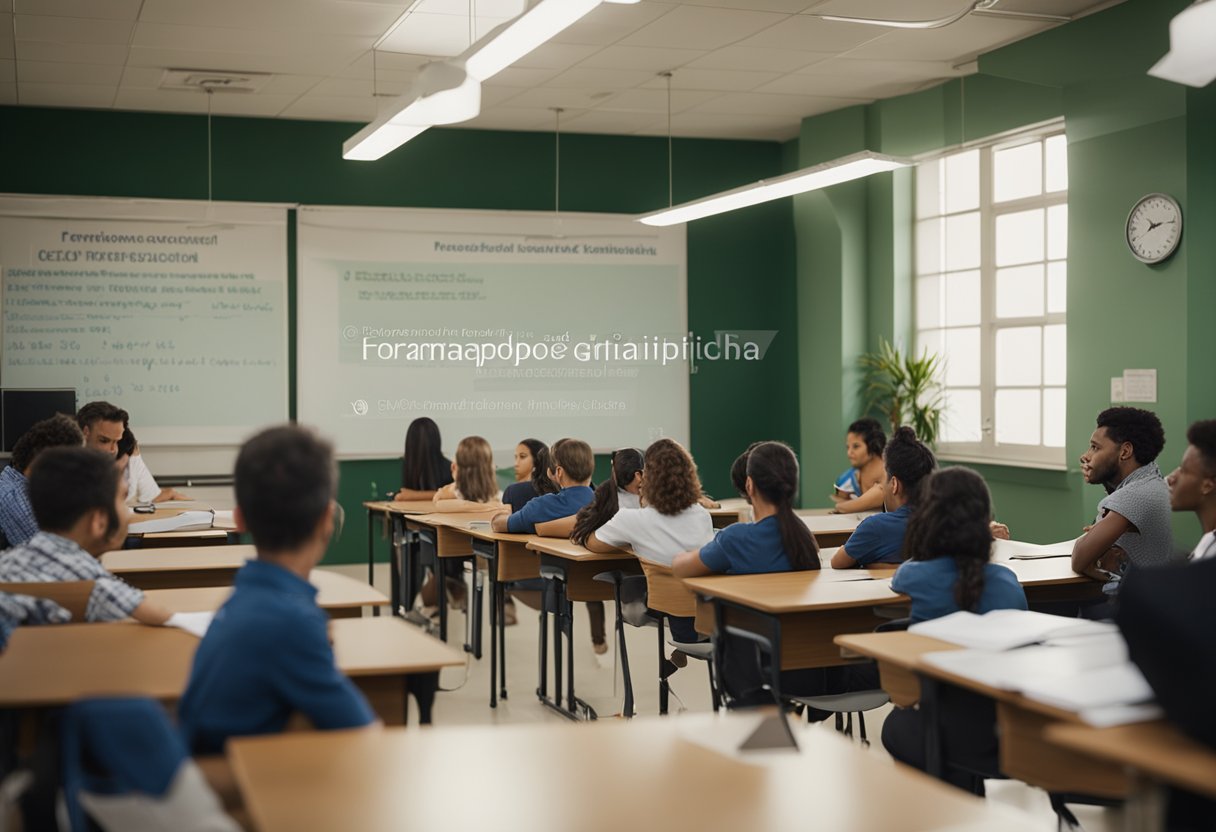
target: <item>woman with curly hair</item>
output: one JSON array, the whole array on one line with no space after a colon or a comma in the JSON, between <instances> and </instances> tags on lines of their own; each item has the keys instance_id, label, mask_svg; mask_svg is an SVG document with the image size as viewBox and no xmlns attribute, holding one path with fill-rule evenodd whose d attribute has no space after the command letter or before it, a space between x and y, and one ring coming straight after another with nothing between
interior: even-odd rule
<instances>
[{"instance_id":1,"label":"woman with curly hair","mask_svg":"<svg viewBox=\"0 0 1216 832\"><path fill-rule=\"evenodd\" d=\"M872 418L866 417L855 421L849 425L846 435L846 453L851 467L837 478L832 496L834 503L833 513L850 513L883 509L883 503L881 486L884 478L883 456L887 438L879 422Z\"/></svg>"}]
</instances>

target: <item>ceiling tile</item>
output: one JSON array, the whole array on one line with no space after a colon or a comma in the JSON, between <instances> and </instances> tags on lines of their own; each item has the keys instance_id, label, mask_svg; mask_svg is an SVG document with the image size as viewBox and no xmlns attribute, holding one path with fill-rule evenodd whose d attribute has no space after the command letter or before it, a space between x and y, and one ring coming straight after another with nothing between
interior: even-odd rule
<instances>
[{"instance_id":1,"label":"ceiling tile","mask_svg":"<svg viewBox=\"0 0 1216 832\"><path fill-rule=\"evenodd\" d=\"M636 28L628 26L612 26L593 23L583 20L572 25L552 38L550 42L557 43L603 46L615 43L635 32Z\"/></svg>"},{"instance_id":2,"label":"ceiling tile","mask_svg":"<svg viewBox=\"0 0 1216 832\"><path fill-rule=\"evenodd\" d=\"M489 86L506 86L531 88L547 82L558 74L560 70L552 69L538 69L518 67L509 67L484 82Z\"/></svg>"},{"instance_id":3,"label":"ceiling tile","mask_svg":"<svg viewBox=\"0 0 1216 832\"><path fill-rule=\"evenodd\" d=\"M307 94L298 99L281 112L280 116L289 118L369 122L378 114L375 102L371 99L318 96Z\"/></svg>"},{"instance_id":4,"label":"ceiling tile","mask_svg":"<svg viewBox=\"0 0 1216 832\"><path fill-rule=\"evenodd\" d=\"M751 139L782 141L796 137L800 131L800 120L774 117L751 117L742 121L736 116L689 112L673 116L672 131L673 135L684 137ZM673 161L675 184L679 187L682 171L688 170L681 167L681 159L677 152ZM666 128L665 123L656 123L647 134L664 135ZM739 185L748 184L740 181Z\"/></svg>"},{"instance_id":5,"label":"ceiling tile","mask_svg":"<svg viewBox=\"0 0 1216 832\"><path fill-rule=\"evenodd\" d=\"M621 44L632 46L666 46L695 49L716 49L736 42L750 35L780 23L785 17L780 14L745 11L734 9L702 8L684 5L677 8L623 40Z\"/></svg>"},{"instance_id":6,"label":"ceiling tile","mask_svg":"<svg viewBox=\"0 0 1216 832\"><path fill-rule=\"evenodd\" d=\"M599 51L599 47L587 45L551 43L545 43L517 61L513 66L523 68L564 70L580 62Z\"/></svg>"},{"instance_id":7,"label":"ceiling tile","mask_svg":"<svg viewBox=\"0 0 1216 832\"><path fill-rule=\"evenodd\" d=\"M482 113L492 107L502 104L527 91L528 88L503 86L483 86L481 93L481 107Z\"/></svg>"},{"instance_id":8,"label":"ceiling tile","mask_svg":"<svg viewBox=\"0 0 1216 832\"><path fill-rule=\"evenodd\" d=\"M145 0L139 19L144 22L209 27L268 30L278 32L307 32L340 35L379 37L395 22L401 10L393 5L325 0L214 0Z\"/></svg>"},{"instance_id":9,"label":"ceiling tile","mask_svg":"<svg viewBox=\"0 0 1216 832\"><path fill-rule=\"evenodd\" d=\"M693 109L698 112L736 115L786 115L798 118L821 112L825 112L867 102L857 99L793 95L783 95L748 93L737 93L720 96Z\"/></svg>"},{"instance_id":10,"label":"ceiling tile","mask_svg":"<svg viewBox=\"0 0 1216 832\"><path fill-rule=\"evenodd\" d=\"M111 86L49 83L28 83L22 81L18 83L20 100L23 105L96 108L109 108L114 100L116 87Z\"/></svg>"},{"instance_id":11,"label":"ceiling tile","mask_svg":"<svg viewBox=\"0 0 1216 832\"><path fill-rule=\"evenodd\" d=\"M22 61L18 67L21 83L53 84L117 86L121 80L123 68L116 65L101 65L77 63L57 63Z\"/></svg>"},{"instance_id":12,"label":"ceiling tile","mask_svg":"<svg viewBox=\"0 0 1216 832\"><path fill-rule=\"evenodd\" d=\"M116 20L92 20L88 19L16 14L15 32L17 41L34 41L54 43L126 45L130 40L132 30L135 25L134 21Z\"/></svg>"},{"instance_id":13,"label":"ceiling tile","mask_svg":"<svg viewBox=\"0 0 1216 832\"><path fill-rule=\"evenodd\" d=\"M261 55L245 53L238 54L219 51L197 51L136 47L132 47L127 64L133 66L241 72L260 72L276 74L332 74L344 68L349 62L340 56L324 55Z\"/></svg>"},{"instance_id":14,"label":"ceiling tile","mask_svg":"<svg viewBox=\"0 0 1216 832\"><path fill-rule=\"evenodd\" d=\"M712 70L701 70L685 67L673 73L671 81L673 89L731 91L747 91L778 79L781 74L776 72L755 72ZM644 86L648 88L666 88L666 79L662 77L653 77Z\"/></svg>"},{"instance_id":15,"label":"ceiling tile","mask_svg":"<svg viewBox=\"0 0 1216 832\"><path fill-rule=\"evenodd\" d=\"M217 115L257 116L270 117L276 116L285 108L298 98L293 95L268 95L260 93L240 94L233 93L213 95L212 112Z\"/></svg>"},{"instance_id":16,"label":"ceiling tile","mask_svg":"<svg viewBox=\"0 0 1216 832\"><path fill-rule=\"evenodd\" d=\"M5 84L12 83L16 77L15 72L16 62L12 60L0 60L0 84Z\"/></svg>"},{"instance_id":17,"label":"ceiling tile","mask_svg":"<svg viewBox=\"0 0 1216 832\"><path fill-rule=\"evenodd\" d=\"M729 8L783 13L787 14L801 12L816 5L816 0L681 0L685 5L694 6Z\"/></svg>"},{"instance_id":18,"label":"ceiling tile","mask_svg":"<svg viewBox=\"0 0 1216 832\"><path fill-rule=\"evenodd\" d=\"M848 51L847 56L853 58L896 60L957 62L969 60L982 53L1051 27L1041 22L1006 18L980 17L971 15L945 28L929 30L891 30L880 39Z\"/></svg>"},{"instance_id":19,"label":"ceiling tile","mask_svg":"<svg viewBox=\"0 0 1216 832\"><path fill-rule=\"evenodd\" d=\"M804 50L811 52L822 52L839 53L880 37L891 30L870 25L832 22L805 15L797 15L785 19L780 23L735 45L744 47Z\"/></svg>"},{"instance_id":20,"label":"ceiling tile","mask_svg":"<svg viewBox=\"0 0 1216 832\"><path fill-rule=\"evenodd\" d=\"M592 98L594 90L545 87L538 87L523 91L510 99L511 108L540 108L593 109L602 99Z\"/></svg>"},{"instance_id":21,"label":"ceiling tile","mask_svg":"<svg viewBox=\"0 0 1216 832\"><path fill-rule=\"evenodd\" d=\"M580 66L585 67L621 68L625 67L656 72L678 68L707 54L705 50L678 49L615 45L606 48L583 60Z\"/></svg>"},{"instance_id":22,"label":"ceiling tile","mask_svg":"<svg viewBox=\"0 0 1216 832\"><path fill-rule=\"evenodd\" d=\"M608 90L617 90L635 87L655 78L655 73L643 70L625 69L617 69L613 70L601 68L575 67L559 74L547 82L548 86Z\"/></svg>"},{"instance_id":23,"label":"ceiling tile","mask_svg":"<svg viewBox=\"0 0 1216 832\"><path fill-rule=\"evenodd\" d=\"M133 47L211 52L246 53L254 55L271 55L310 56L343 60L348 64L370 50L374 37L330 36L306 33L267 32L249 29L228 29L216 27L188 26L139 22L132 43Z\"/></svg>"},{"instance_id":24,"label":"ceiling tile","mask_svg":"<svg viewBox=\"0 0 1216 832\"><path fill-rule=\"evenodd\" d=\"M788 49L765 49L753 47L729 46L714 51L690 64L690 68L705 69L786 72L791 72L834 56L832 52L812 52Z\"/></svg>"},{"instance_id":25,"label":"ceiling tile","mask_svg":"<svg viewBox=\"0 0 1216 832\"><path fill-rule=\"evenodd\" d=\"M563 118L562 129L577 133L629 134L652 125L656 121L653 113L642 113L594 110L577 114L569 119Z\"/></svg>"},{"instance_id":26,"label":"ceiling tile","mask_svg":"<svg viewBox=\"0 0 1216 832\"><path fill-rule=\"evenodd\" d=\"M390 98L404 95L409 88L411 79L404 79L380 77L373 88L371 79L355 79L332 77L318 81L311 89L310 93L321 96L360 97L371 99L374 93L381 98Z\"/></svg>"},{"instance_id":27,"label":"ceiling tile","mask_svg":"<svg viewBox=\"0 0 1216 832\"><path fill-rule=\"evenodd\" d=\"M0 13L0 53L11 59L13 52L13 28L12 21L14 16L10 13Z\"/></svg>"},{"instance_id":28,"label":"ceiling tile","mask_svg":"<svg viewBox=\"0 0 1216 832\"><path fill-rule=\"evenodd\" d=\"M850 57L834 57L829 60L817 63L799 70L796 74L817 75L833 77L847 77L875 81L908 80L925 80L947 78L963 74L948 61L932 61L857 59Z\"/></svg>"},{"instance_id":29,"label":"ceiling tile","mask_svg":"<svg viewBox=\"0 0 1216 832\"><path fill-rule=\"evenodd\" d=\"M902 0L825 0L814 5L808 12L812 15L829 14L860 18L908 21L927 20L935 20L958 13L967 4L958 0L917 0L913 3ZM892 31L889 27L883 31Z\"/></svg>"},{"instance_id":30,"label":"ceiling tile","mask_svg":"<svg viewBox=\"0 0 1216 832\"><path fill-rule=\"evenodd\" d=\"M410 14L380 45L388 51L449 57L462 53L472 43L467 19L447 14L425 14L417 12Z\"/></svg>"},{"instance_id":31,"label":"ceiling tile","mask_svg":"<svg viewBox=\"0 0 1216 832\"><path fill-rule=\"evenodd\" d=\"M128 48L124 45L63 44L20 41L16 45L16 57L23 62L27 60L72 63L111 64L122 66L128 59Z\"/></svg>"},{"instance_id":32,"label":"ceiling tile","mask_svg":"<svg viewBox=\"0 0 1216 832\"><path fill-rule=\"evenodd\" d=\"M487 129L526 130L552 130L554 125L554 115L552 111L541 108L522 108L498 107L483 113L474 119L454 126Z\"/></svg>"},{"instance_id":33,"label":"ceiling tile","mask_svg":"<svg viewBox=\"0 0 1216 832\"><path fill-rule=\"evenodd\" d=\"M426 64L435 60L434 56L409 53L399 53L377 49L375 54L374 65L377 71L392 70L416 72ZM355 61L352 66L358 65L365 68L369 78L373 65L373 57L370 52Z\"/></svg>"},{"instance_id":34,"label":"ceiling tile","mask_svg":"<svg viewBox=\"0 0 1216 832\"><path fill-rule=\"evenodd\" d=\"M114 100L113 109L124 110L194 113L206 113L207 109L206 95L200 91L172 90L120 87Z\"/></svg>"},{"instance_id":35,"label":"ceiling tile","mask_svg":"<svg viewBox=\"0 0 1216 832\"><path fill-rule=\"evenodd\" d=\"M164 75L164 70L160 68L127 66L123 68L119 84L124 87L137 88L159 88Z\"/></svg>"},{"instance_id":36,"label":"ceiling tile","mask_svg":"<svg viewBox=\"0 0 1216 832\"><path fill-rule=\"evenodd\" d=\"M325 79L320 76L310 75L298 75L285 74L273 76L257 94L280 95L278 94L297 96L308 92L314 88L317 83Z\"/></svg>"},{"instance_id":37,"label":"ceiling tile","mask_svg":"<svg viewBox=\"0 0 1216 832\"><path fill-rule=\"evenodd\" d=\"M756 89L756 93L863 99L874 100L912 92L936 82L931 80L913 79L897 81L880 81L859 77L795 74L790 74Z\"/></svg>"},{"instance_id":38,"label":"ceiling tile","mask_svg":"<svg viewBox=\"0 0 1216 832\"><path fill-rule=\"evenodd\" d=\"M0 82L0 104L11 105L16 105L18 101L15 83L8 83Z\"/></svg>"},{"instance_id":39,"label":"ceiling tile","mask_svg":"<svg viewBox=\"0 0 1216 832\"><path fill-rule=\"evenodd\" d=\"M0 8L8 9L15 6L18 14L28 14L78 18L127 20L134 21L138 17L143 0L15 0L14 3L0 4Z\"/></svg>"},{"instance_id":40,"label":"ceiling tile","mask_svg":"<svg viewBox=\"0 0 1216 832\"><path fill-rule=\"evenodd\" d=\"M608 111L628 111L658 113L666 113L668 107L666 91L643 89L635 89L625 91L601 103L597 109ZM673 91L671 98L672 111L677 113L713 100L719 96L717 92L697 91Z\"/></svg>"}]
</instances>

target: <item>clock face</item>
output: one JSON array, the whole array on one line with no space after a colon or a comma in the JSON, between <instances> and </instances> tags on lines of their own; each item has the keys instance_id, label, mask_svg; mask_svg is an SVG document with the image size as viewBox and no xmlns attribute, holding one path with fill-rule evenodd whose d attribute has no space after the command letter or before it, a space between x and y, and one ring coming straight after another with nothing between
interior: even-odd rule
<instances>
[{"instance_id":1,"label":"clock face","mask_svg":"<svg viewBox=\"0 0 1216 832\"><path fill-rule=\"evenodd\" d=\"M1128 217L1125 231L1127 243L1133 255L1139 260L1146 263L1155 263L1163 261L1173 253L1179 244L1182 230L1182 215L1178 203L1168 195L1156 193L1142 197L1132 209Z\"/></svg>"}]
</instances>

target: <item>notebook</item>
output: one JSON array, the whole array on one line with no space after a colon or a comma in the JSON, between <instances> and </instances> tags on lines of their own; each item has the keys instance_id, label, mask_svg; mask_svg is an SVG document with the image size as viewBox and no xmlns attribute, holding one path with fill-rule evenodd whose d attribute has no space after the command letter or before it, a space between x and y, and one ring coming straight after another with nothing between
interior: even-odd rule
<instances>
[{"instance_id":1,"label":"notebook","mask_svg":"<svg viewBox=\"0 0 1216 832\"><path fill-rule=\"evenodd\" d=\"M1118 632L1114 623L1071 618L1023 610L993 610L983 615L960 611L940 618L913 624L908 631L967 647L999 651L1037 643L1052 637L1056 638Z\"/></svg>"}]
</instances>

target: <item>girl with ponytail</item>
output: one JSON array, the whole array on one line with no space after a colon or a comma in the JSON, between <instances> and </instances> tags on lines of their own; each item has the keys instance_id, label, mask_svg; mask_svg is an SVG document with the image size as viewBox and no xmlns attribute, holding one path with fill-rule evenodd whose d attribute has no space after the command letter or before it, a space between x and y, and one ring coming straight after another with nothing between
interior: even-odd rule
<instances>
[{"instance_id":1,"label":"girl with ponytail","mask_svg":"<svg viewBox=\"0 0 1216 832\"><path fill-rule=\"evenodd\" d=\"M908 523L903 552L908 559L897 571L892 581L892 590L908 595L912 600L910 616L914 622L936 618L961 610L982 613L997 609L1027 609L1025 595L1013 572L1005 567L989 562L992 543L990 495L983 478L972 470L961 467L950 467L932 474L923 484L918 508Z\"/></svg>"}]
</instances>

